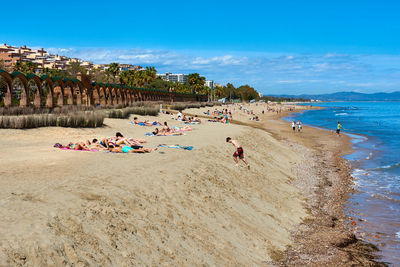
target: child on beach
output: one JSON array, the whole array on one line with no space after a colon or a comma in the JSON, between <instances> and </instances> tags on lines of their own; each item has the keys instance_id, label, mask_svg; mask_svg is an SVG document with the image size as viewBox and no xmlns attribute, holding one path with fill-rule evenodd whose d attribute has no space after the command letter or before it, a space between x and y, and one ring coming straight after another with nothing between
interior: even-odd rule
<instances>
[{"instance_id":1,"label":"child on beach","mask_svg":"<svg viewBox=\"0 0 400 267\"><path fill-rule=\"evenodd\" d=\"M292 121L292 127L294 134L296 130L296 122L294 121Z\"/></svg>"},{"instance_id":2,"label":"child on beach","mask_svg":"<svg viewBox=\"0 0 400 267\"><path fill-rule=\"evenodd\" d=\"M246 165L249 170L250 170L250 166L244 157L244 154L243 149L240 144L237 140L234 140L229 137L227 137L225 142L232 143L236 149L235 153L233 155L234 160L236 164L237 167L238 165L238 160L237 158L241 159Z\"/></svg>"}]
</instances>

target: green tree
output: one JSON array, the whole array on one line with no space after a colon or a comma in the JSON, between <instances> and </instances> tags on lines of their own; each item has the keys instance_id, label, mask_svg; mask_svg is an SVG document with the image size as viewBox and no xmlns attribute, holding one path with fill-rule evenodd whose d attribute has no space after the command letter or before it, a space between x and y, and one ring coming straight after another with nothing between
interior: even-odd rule
<instances>
[{"instance_id":1,"label":"green tree","mask_svg":"<svg viewBox=\"0 0 400 267\"><path fill-rule=\"evenodd\" d=\"M125 84L129 86L137 86L137 84L135 78L135 71L133 70L129 70L121 72L119 76L120 82Z\"/></svg>"},{"instance_id":2,"label":"green tree","mask_svg":"<svg viewBox=\"0 0 400 267\"><path fill-rule=\"evenodd\" d=\"M110 63L107 69L105 70L107 74L108 74L115 79L119 75L120 71L120 67L119 63Z\"/></svg>"},{"instance_id":3,"label":"green tree","mask_svg":"<svg viewBox=\"0 0 400 267\"><path fill-rule=\"evenodd\" d=\"M156 89L164 90L169 91L172 87L173 89L173 84L171 82L165 81L160 77L157 77L150 82L149 87L149 88Z\"/></svg>"},{"instance_id":4,"label":"green tree","mask_svg":"<svg viewBox=\"0 0 400 267\"><path fill-rule=\"evenodd\" d=\"M13 67L13 71L18 71L26 74L29 73L34 73L36 68L35 64L31 62L19 62L19 61L15 63Z\"/></svg>"},{"instance_id":5,"label":"green tree","mask_svg":"<svg viewBox=\"0 0 400 267\"><path fill-rule=\"evenodd\" d=\"M193 93L197 93L205 89L204 87L205 81L205 77L201 77L198 73L192 73L187 76L187 81L190 86L192 94Z\"/></svg>"},{"instance_id":6,"label":"green tree","mask_svg":"<svg viewBox=\"0 0 400 267\"><path fill-rule=\"evenodd\" d=\"M146 67L144 78L145 79L145 83L148 85L156 78L156 74L157 72L155 68L153 67Z\"/></svg>"},{"instance_id":7,"label":"green tree","mask_svg":"<svg viewBox=\"0 0 400 267\"><path fill-rule=\"evenodd\" d=\"M251 87L248 85L244 85L237 88L237 92L240 97L242 100L243 101L247 101L255 99L259 99L259 95L257 91L252 87Z\"/></svg>"},{"instance_id":8,"label":"green tree","mask_svg":"<svg viewBox=\"0 0 400 267\"><path fill-rule=\"evenodd\" d=\"M66 70L66 71L71 78L74 77L74 78L76 77L78 73L84 74L88 74L88 69L86 67L82 66L80 62L70 62L67 67Z\"/></svg>"}]
</instances>

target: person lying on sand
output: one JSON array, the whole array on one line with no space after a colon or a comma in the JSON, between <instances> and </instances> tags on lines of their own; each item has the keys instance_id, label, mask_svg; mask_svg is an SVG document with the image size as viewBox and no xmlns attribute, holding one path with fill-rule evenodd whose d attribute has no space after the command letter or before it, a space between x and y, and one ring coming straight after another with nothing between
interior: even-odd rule
<instances>
[{"instance_id":1,"label":"person lying on sand","mask_svg":"<svg viewBox=\"0 0 400 267\"><path fill-rule=\"evenodd\" d=\"M91 144L89 146L90 149L94 149L107 150L107 147L103 146L100 142L100 140L99 142L96 138L94 139L93 139Z\"/></svg>"},{"instance_id":2,"label":"person lying on sand","mask_svg":"<svg viewBox=\"0 0 400 267\"><path fill-rule=\"evenodd\" d=\"M79 142L75 143L71 142L66 146L66 148L76 150L89 150L89 147L83 142Z\"/></svg>"},{"instance_id":3,"label":"person lying on sand","mask_svg":"<svg viewBox=\"0 0 400 267\"><path fill-rule=\"evenodd\" d=\"M241 159L246 165L249 170L250 168L250 166L246 160L244 156L243 148L237 140L234 140L229 137L227 137L226 140L226 142L233 144L233 145L236 149L235 153L233 155L234 160L236 164L237 167L238 165L238 160L237 158Z\"/></svg>"},{"instance_id":4,"label":"person lying on sand","mask_svg":"<svg viewBox=\"0 0 400 267\"><path fill-rule=\"evenodd\" d=\"M196 114L194 118L193 116L189 121L190 122L196 122L201 123L201 121L197 116Z\"/></svg>"},{"instance_id":5,"label":"person lying on sand","mask_svg":"<svg viewBox=\"0 0 400 267\"><path fill-rule=\"evenodd\" d=\"M115 153L149 153L158 149L157 147L152 149L148 148L144 148L143 146L137 146L134 145L130 146L118 146L114 147L110 146L109 151Z\"/></svg>"},{"instance_id":6,"label":"person lying on sand","mask_svg":"<svg viewBox=\"0 0 400 267\"><path fill-rule=\"evenodd\" d=\"M156 128L154 128L156 129L152 132L154 136L168 136L181 135L184 133L180 132L172 131L171 130L168 132L163 132L158 130L160 129Z\"/></svg>"},{"instance_id":7,"label":"person lying on sand","mask_svg":"<svg viewBox=\"0 0 400 267\"><path fill-rule=\"evenodd\" d=\"M165 120L163 127L160 131L162 133L167 133L171 131L171 130L166 121Z\"/></svg>"},{"instance_id":8,"label":"person lying on sand","mask_svg":"<svg viewBox=\"0 0 400 267\"><path fill-rule=\"evenodd\" d=\"M150 122L148 121L150 120L146 120L142 122L139 122L137 117L134 117L134 120L132 122L133 124L143 126L148 126L159 125L157 124L161 125L158 121Z\"/></svg>"}]
</instances>

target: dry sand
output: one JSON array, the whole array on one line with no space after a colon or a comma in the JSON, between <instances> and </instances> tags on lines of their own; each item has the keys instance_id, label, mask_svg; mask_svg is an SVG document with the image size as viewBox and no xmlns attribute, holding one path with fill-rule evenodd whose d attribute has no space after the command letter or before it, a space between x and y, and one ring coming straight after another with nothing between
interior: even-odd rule
<instances>
[{"instance_id":1,"label":"dry sand","mask_svg":"<svg viewBox=\"0 0 400 267\"><path fill-rule=\"evenodd\" d=\"M154 147L161 143L195 146L193 151L169 148L162 148L149 154L116 154L101 152L65 151L53 148L55 142L64 143L114 135L117 130L126 136L141 138L153 128L129 125L128 120L106 119L104 127L95 129L44 128L27 130L0 130L0 188L0 265L26 265L35 266L58 265L97 265L108 266L159 265L173 266L180 265L267 265L275 255L280 255L291 242L291 232L302 220L308 216L304 198L292 183L296 179L292 167L304 160L300 155L293 152L290 146L277 140L270 134L262 130L234 124L207 123L193 126L194 130L178 137L148 137L148 147ZM224 141L227 136L239 139L251 166L250 172L243 164L236 168L232 159L234 147ZM146 117L151 120L168 121L170 125L182 126L180 122L171 120L169 114L156 117Z\"/></svg>"},{"instance_id":2,"label":"dry sand","mask_svg":"<svg viewBox=\"0 0 400 267\"><path fill-rule=\"evenodd\" d=\"M337 139L329 133L305 127L302 134L293 134L288 123L279 119L283 114L269 113L262 115L262 122L251 122L248 115L234 109L235 124L207 123L192 126L194 130L178 137L148 137L148 147L154 147L161 143L195 146L192 151L169 148L162 148L149 154L115 154L100 152L63 151L52 147L55 142L64 143L114 135L117 130L126 136L141 138L154 127L141 127L128 124L128 120L106 119L104 127L95 129L46 128L27 130L0 130L0 258L0 265L57 266L63 265L86 266L130 266L134 265L149 266L261 266L272 265L295 266L348 266L371 262L361 260L353 244L358 244L345 228L342 207L351 181L346 164L338 157L349 150L348 138ZM247 158L251 165L250 171L242 164L236 168L232 159L234 147L224 141L227 136L237 138L242 144ZM161 114L157 117L139 117L143 119L168 121L170 125L183 126L180 122L172 120L169 115ZM188 109L186 113L202 115L207 109ZM259 114L263 106L247 105Z\"/></svg>"}]
</instances>

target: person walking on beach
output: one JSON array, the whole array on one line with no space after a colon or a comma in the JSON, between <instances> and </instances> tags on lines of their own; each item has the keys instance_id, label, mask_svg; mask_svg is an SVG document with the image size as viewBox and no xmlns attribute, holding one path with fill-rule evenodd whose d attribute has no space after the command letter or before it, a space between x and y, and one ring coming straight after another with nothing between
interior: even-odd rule
<instances>
[{"instance_id":1,"label":"person walking on beach","mask_svg":"<svg viewBox=\"0 0 400 267\"><path fill-rule=\"evenodd\" d=\"M342 126L338 120L337 124L337 128L336 132L339 137L340 135L340 131L342 127Z\"/></svg>"},{"instance_id":2,"label":"person walking on beach","mask_svg":"<svg viewBox=\"0 0 400 267\"><path fill-rule=\"evenodd\" d=\"M296 129L296 122L294 121L292 121L292 125L293 133L295 133Z\"/></svg>"},{"instance_id":3,"label":"person walking on beach","mask_svg":"<svg viewBox=\"0 0 400 267\"><path fill-rule=\"evenodd\" d=\"M298 132L301 132L302 128L302 125L300 120L297 122Z\"/></svg>"},{"instance_id":4,"label":"person walking on beach","mask_svg":"<svg viewBox=\"0 0 400 267\"><path fill-rule=\"evenodd\" d=\"M236 140L234 140L229 137L227 137L225 142L232 143L233 145L236 149L235 153L233 155L234 160L236 164L237 167L238 165L238 160L237 158L241 159L246 165L249 170L250 170L250 166L246 160L244 156L243 148L241 147L240 143Z\"/></svg>"}]
</instances>

